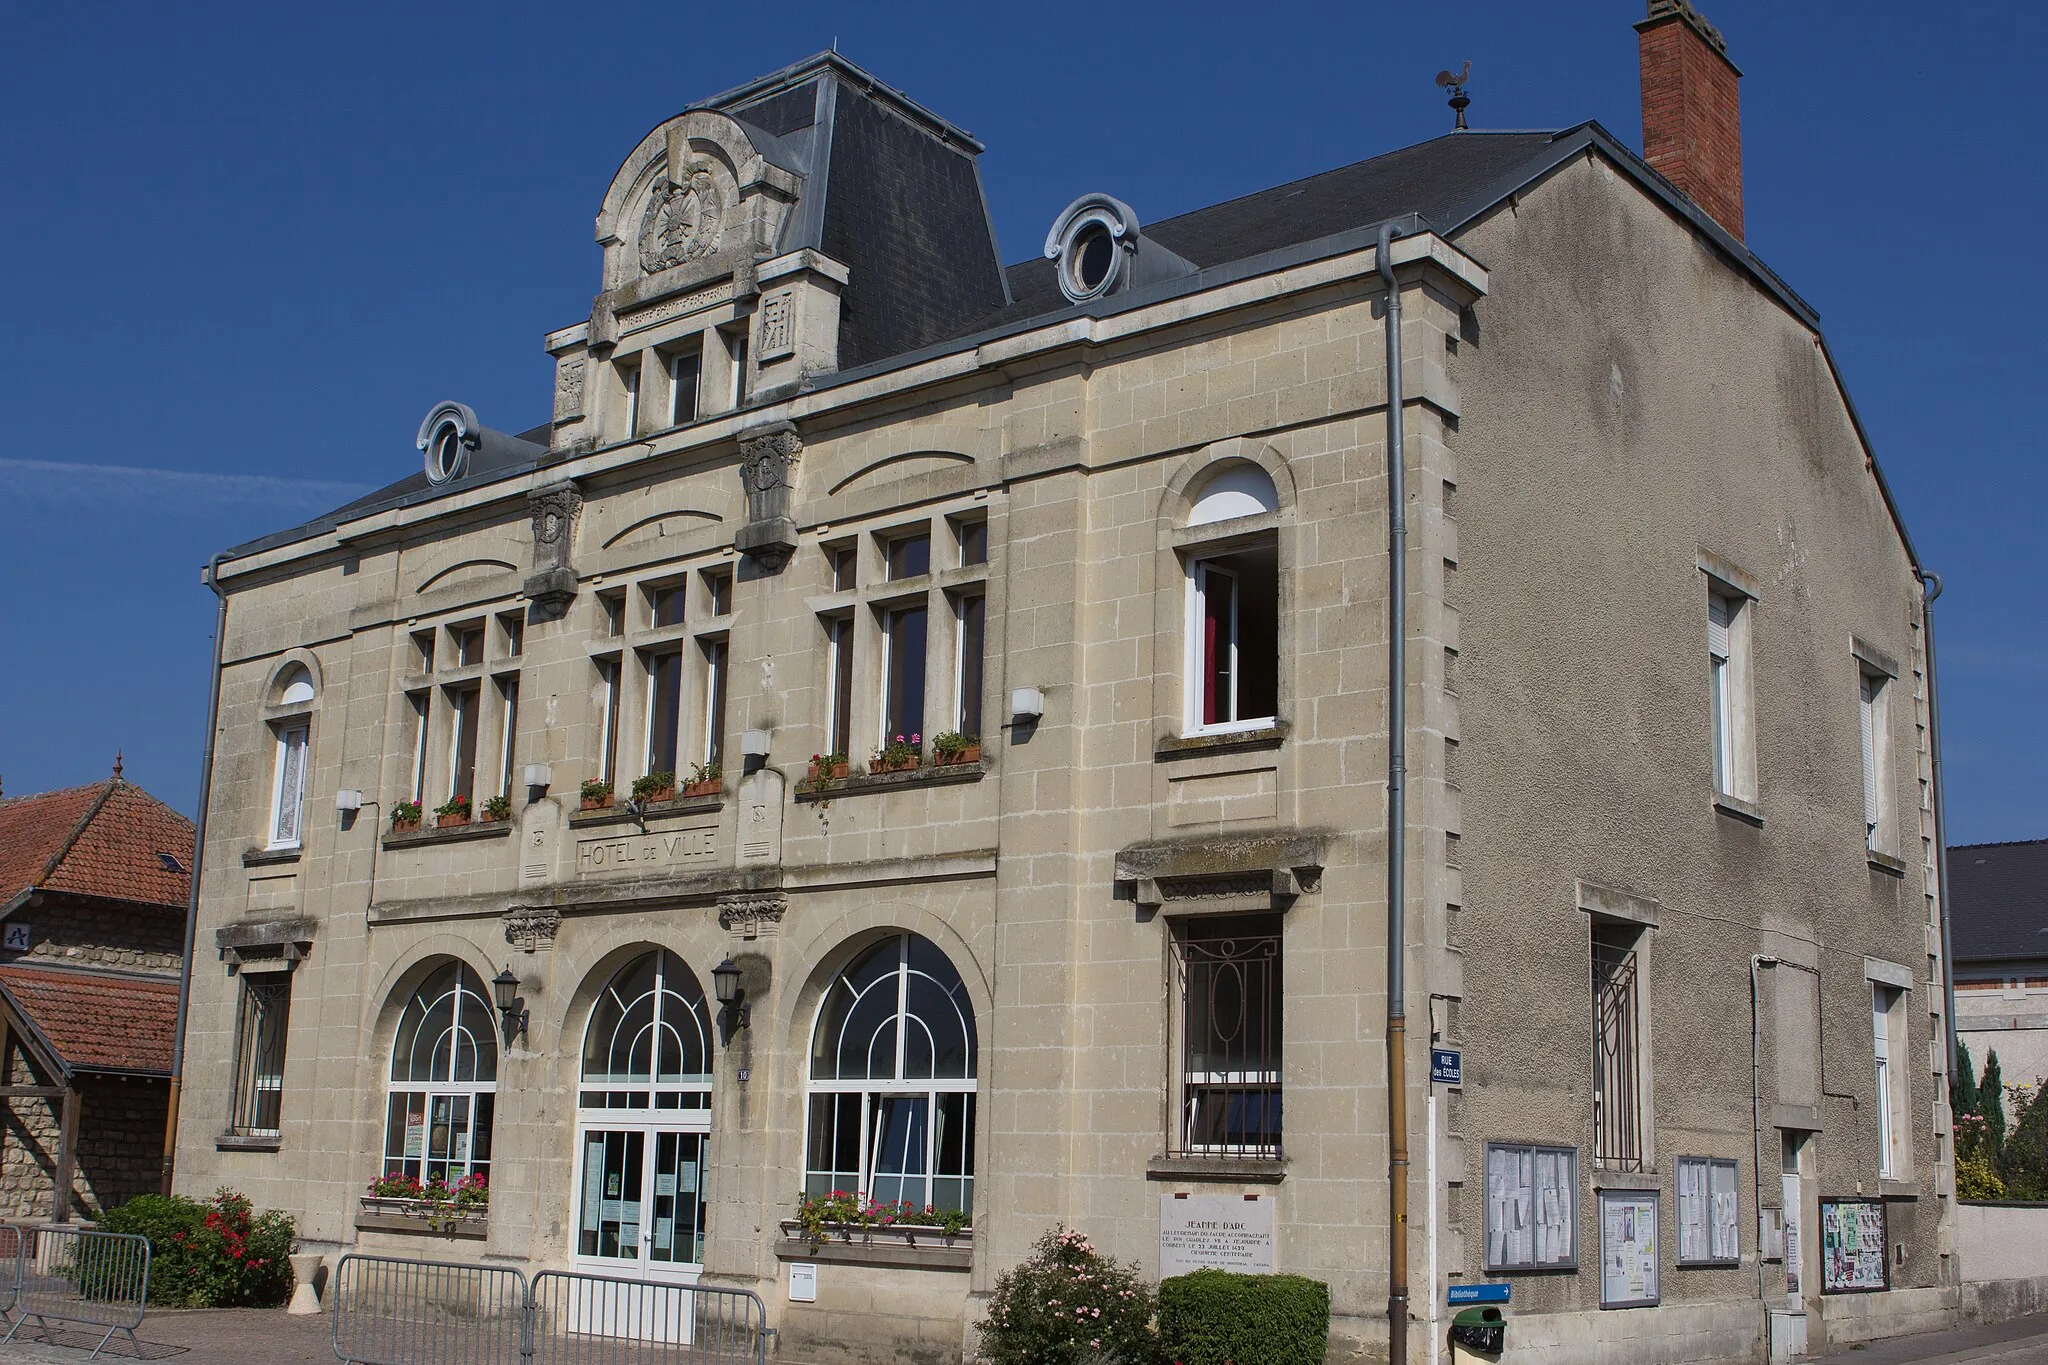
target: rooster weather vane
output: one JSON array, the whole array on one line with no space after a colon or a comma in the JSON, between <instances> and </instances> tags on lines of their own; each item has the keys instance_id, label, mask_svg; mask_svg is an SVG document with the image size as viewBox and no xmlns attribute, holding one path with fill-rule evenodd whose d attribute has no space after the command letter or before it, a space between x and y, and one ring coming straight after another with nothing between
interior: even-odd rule
<instances>
[{"instance_id":1,"label":"rooster weather vane","mask_svg":"<svg viewBox=\"0 0 2048 1365\"><path fill-rule=\"evenodd\" d=\"M1449 106L1455 113L1455 130L1468 130L1465 112L1471 101L1466 91L1471 67L1470 61L1466 60L1459 71L1442 70L1434 77L1437 87L1450 90Z\"/></svg>"}]
</instances>

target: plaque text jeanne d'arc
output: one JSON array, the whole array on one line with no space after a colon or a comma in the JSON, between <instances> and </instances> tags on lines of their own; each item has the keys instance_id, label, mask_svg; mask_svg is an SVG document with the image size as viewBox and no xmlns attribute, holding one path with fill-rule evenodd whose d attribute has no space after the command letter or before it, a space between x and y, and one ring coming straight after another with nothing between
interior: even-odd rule
<instances>
[{"instance_id":1,"label":"plaque text jeanne d'arc","mask_svg":"<svg viewBox=\"0 0 2048 1365\"><path fill-rule=\"evenodd\" d=\"M579 876L629 875L694 864L710 858L716 853L716 826L707 826L650 834L639 834L577 841L576 869Z\"/></svg>"},{"instance_id":2,"label":"plaque text jeanne d'arc","mask_svg":"<svg viewBox=\"0 0 2048 1365\"><path fill-rule=\"evenodd\" d=\"M1159 1275L1163 1278L1202 1269L1218 1269L1247 1273L1274 1273L1277 1265L1275 1238L1275 1200L1271 1195L1249 1196L1161 1195Z\"/></svg>"}]
</instances>

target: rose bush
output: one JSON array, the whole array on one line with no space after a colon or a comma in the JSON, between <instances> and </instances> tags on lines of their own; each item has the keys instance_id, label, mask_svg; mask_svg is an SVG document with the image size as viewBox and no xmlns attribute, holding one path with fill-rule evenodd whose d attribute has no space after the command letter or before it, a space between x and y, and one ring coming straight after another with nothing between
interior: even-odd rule
<instances>
[{"instance_id":1,"label":"rose bush","mask_svg":"<svg viewBox=\"0 0 2048 1365\"><path fill-rule=\"evenodd\" d=\"M1090 1362L1121 1362L1125 1365L1150 1365L1158 1350L1151 1326L1155 1290L1139 1276L1136 1265L1121 1265L1100 1255L1084 1234L1057 1226L1041 1237L1028 1259L998 1277L987 1315L980 1328L983 1354L995 1365L1083 1365Z\"/></svg>"}]
</instances>

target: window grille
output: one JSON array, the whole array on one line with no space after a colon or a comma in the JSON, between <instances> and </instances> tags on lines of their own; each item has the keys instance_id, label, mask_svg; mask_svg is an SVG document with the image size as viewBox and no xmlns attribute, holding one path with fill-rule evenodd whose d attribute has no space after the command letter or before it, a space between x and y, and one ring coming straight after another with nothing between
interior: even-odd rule
<instances>
[{"instance_id":1,"label":"window grille","mask_svg":"<svg viewBox=\"0 0 2048 1365\"><path fill-rule=\"evenodd\" d=\"M1176 1153L1278 1159L1281 1155L1281 941L1278 915L1220 917L1186 922L1172 936L1176 982L1180 997L1180 1049L1181 1095L1173 1146Z\"/></svg>"},{"instance_id":2,"label":"window grille","mask_svg":"<svg viewBox=\"0 0 2048 1365\"><path fill-rule=\"evenodd\" d=\"M1634 945L1639 931L1632 928L1596 927L1591 957L1594 1030L1593 1088L1596 1163L1616 1170L1641 1170L1643 1165L1639 1078L1639 959Z\"/></svg>"},{"instance_id":3,"label":"window grille","mask_svg":"<svg viewBox=\"0 0 2048 1365\"><path fill-rule=\"evenodd\" d=\"M236 1040L236 1065L231 1106L230 1133L249 1136L277 1136L279 1129L290 991L290 977L286 975L273 982L244 977Z\"/></svg>"}]
</instances>

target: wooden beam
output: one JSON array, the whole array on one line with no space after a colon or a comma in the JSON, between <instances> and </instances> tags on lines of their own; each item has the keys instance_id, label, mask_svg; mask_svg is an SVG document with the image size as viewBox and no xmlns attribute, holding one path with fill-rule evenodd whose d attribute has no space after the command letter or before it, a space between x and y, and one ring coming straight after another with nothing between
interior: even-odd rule
<instances>
[{"instance_id":1,"label":"wooden beam","mask_svg":"<svg viewBox=\"0 0 2048 1365\"><path fill-rule=\"evenodd\" d=\"M61 1224L69 1222L71 1214L72 1184L75 1166L76 1144L79 1110L79 1094L74 1086L66 1086L63 1091L63 1106L50 1221Z\"/></svg>"},{"instance_id":2,"label":"wooden beam","mask_svg":"<svg viewBox=\"0 0 2048 1365\"><path fill-rule=\"evenodd\" d=\"M58 1099L63 1097L67 1092L60 1086L6 1085L0 1087L0 1100L13 1099Z\"/></svg>"}]
</instances>

